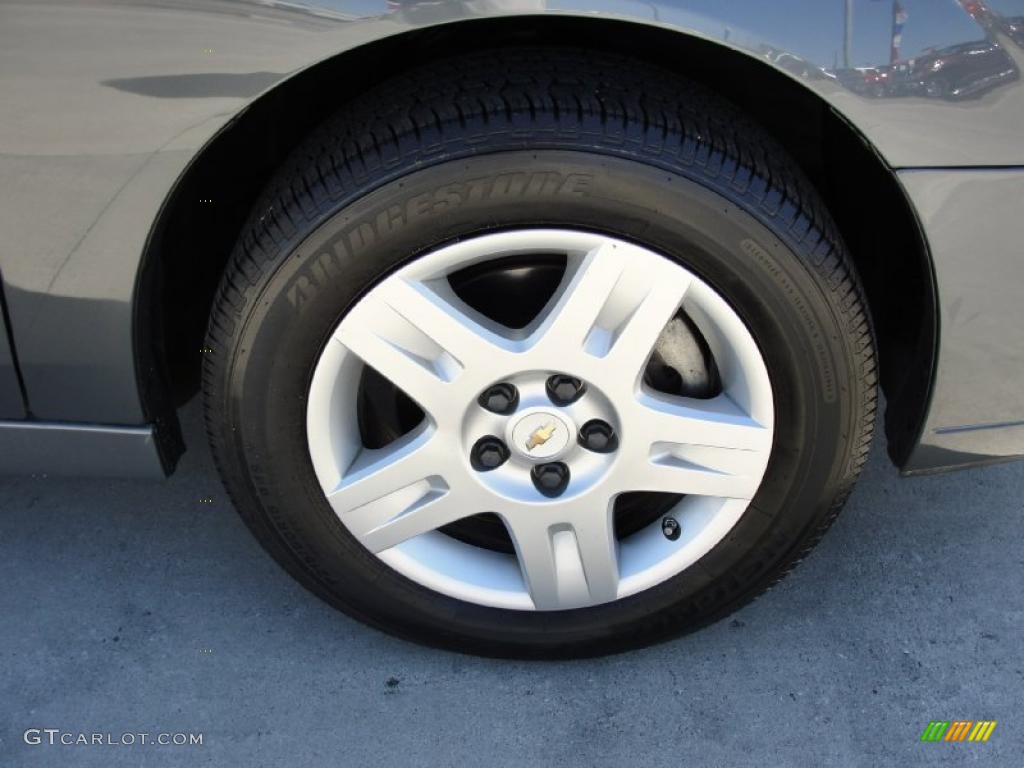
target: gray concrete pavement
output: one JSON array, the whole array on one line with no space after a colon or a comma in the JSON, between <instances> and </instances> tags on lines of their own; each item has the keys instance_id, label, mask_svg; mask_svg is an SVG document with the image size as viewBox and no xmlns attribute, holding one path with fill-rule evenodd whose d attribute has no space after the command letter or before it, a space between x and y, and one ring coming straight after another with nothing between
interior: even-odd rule
<instances>
[{"instance_id":1,"label":"gray concrete pavement","mask_svg":"<svg viewBox=\"0 0 1024 768\"><path fill-rule=\"evenodd\" d=\"M373 631L333 611L292 582L260 549L230 507L214 473L193 406L185 424L192 447L175 477L164 483L26 478L0 481L0 766L73 766L556 765L561 766L1020 765L1024 748L1024 547L1024 464L937 477L900 481L878 447L844 514L817 550L781 585L735 616L694 635L650 649L604 659L564 663L528 663L485 660L417 647ZM203 746L28 746L21 735L31 727L75 732L202 732ZM919 743L925 724L934 719L995 719L999 724L986 744Z\"/></svg>"}]
</instances>

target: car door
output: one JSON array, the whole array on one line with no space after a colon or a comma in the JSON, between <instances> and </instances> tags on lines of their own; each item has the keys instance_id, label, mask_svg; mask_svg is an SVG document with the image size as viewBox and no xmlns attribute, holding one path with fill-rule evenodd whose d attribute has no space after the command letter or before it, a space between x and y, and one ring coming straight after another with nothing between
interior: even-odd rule
<instances>
[{"instance_id":1,"label":"car door","mask_svg":"<svg viewBox=\"0 0 1024 768\"><path fill-rule=\"evenodd\" d=\"M18 381L12 353L9 342L9 336L4 313L0 312L0 419L21 419L25 417L25 408Z\"/></svg>"}]
</instances>

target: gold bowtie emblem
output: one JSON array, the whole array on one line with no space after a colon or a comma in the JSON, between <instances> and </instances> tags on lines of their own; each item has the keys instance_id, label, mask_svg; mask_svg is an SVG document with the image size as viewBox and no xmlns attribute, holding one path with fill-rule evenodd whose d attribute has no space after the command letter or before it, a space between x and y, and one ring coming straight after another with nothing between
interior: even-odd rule
<instances>
[{"instance_id":1,"label":"gold bowtie emblem","mask_svg":"<svg viewBox=\"0 0 1024 768\"><path fill-rule=\"evenodd\" d=\"M547 442L556 430L555 422L551 422L538 428L530 435L526 444L526 448L528 451Z\"/></svg>"}]
</instances>

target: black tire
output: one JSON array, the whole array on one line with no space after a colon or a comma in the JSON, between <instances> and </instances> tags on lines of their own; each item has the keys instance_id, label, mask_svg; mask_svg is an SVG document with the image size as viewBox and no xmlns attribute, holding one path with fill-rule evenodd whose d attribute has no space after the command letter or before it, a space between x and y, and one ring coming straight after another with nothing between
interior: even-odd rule
<instances>
[{"instance_id":1,"label":"black tire","mask_svg":"<svg viewBox=\"0 0 1024 768\"><path fill-rule=\"evenodd\" d=\"M356 618L415 641L487 655L541 657L596 655L644 645L702 626L738 608L777 581L814 545L842 507L866 458L875 417L876 389L873 339L862 293L848 255L818 195L781 148L738 110L702 88L656 68L592 52L510 48L434 63L389 82L341 110L305 141L269 186L250 219L223 278L210 322L204 384L208 430L221 475L240 513L265 548L311 591ZM307 455L304 407L312 368L329 333L366 288L415 255L461 236L510 226L568 225L635 240L686 265L719 291L747 323L763 353L776 395L776 438L767 474L750 507L727 537L695 565L646 592L608 604L562 612L507 611L465 603L427 590L394 572L358 544L328 507ZM344 258L320 246L347 232Z\"/></svg>"},{"instance_id":2,"label":"black tire","mask_svg":"<svg viewBox=\"0 0 1024 768\"><path fill-rule=\"evenodd\" d=\"M938 77L928 80L925 87L926 95L931 98L940 99L947 99L951 94L951 88L948 82L945 78Z\"/></svg>"}]
</instances>

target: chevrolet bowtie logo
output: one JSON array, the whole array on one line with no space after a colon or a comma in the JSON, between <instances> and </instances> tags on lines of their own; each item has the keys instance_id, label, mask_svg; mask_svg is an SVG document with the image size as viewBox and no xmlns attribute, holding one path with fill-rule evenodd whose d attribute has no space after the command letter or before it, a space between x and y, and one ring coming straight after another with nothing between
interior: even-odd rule
<instances>
[{"instance_id":1,"label":"chevrolet bowtie logo","mask_svg":"<svg viewBox=\"0 0 1024 768\"><path fill-rule=\"evenodd\" d=\"M556 430L556 426L554 422L550 422L547 424L538 428L530 435L526 444L526 449L529 451L536 447L545 443L550 439Z\"/></svg>"}]
</instances>

